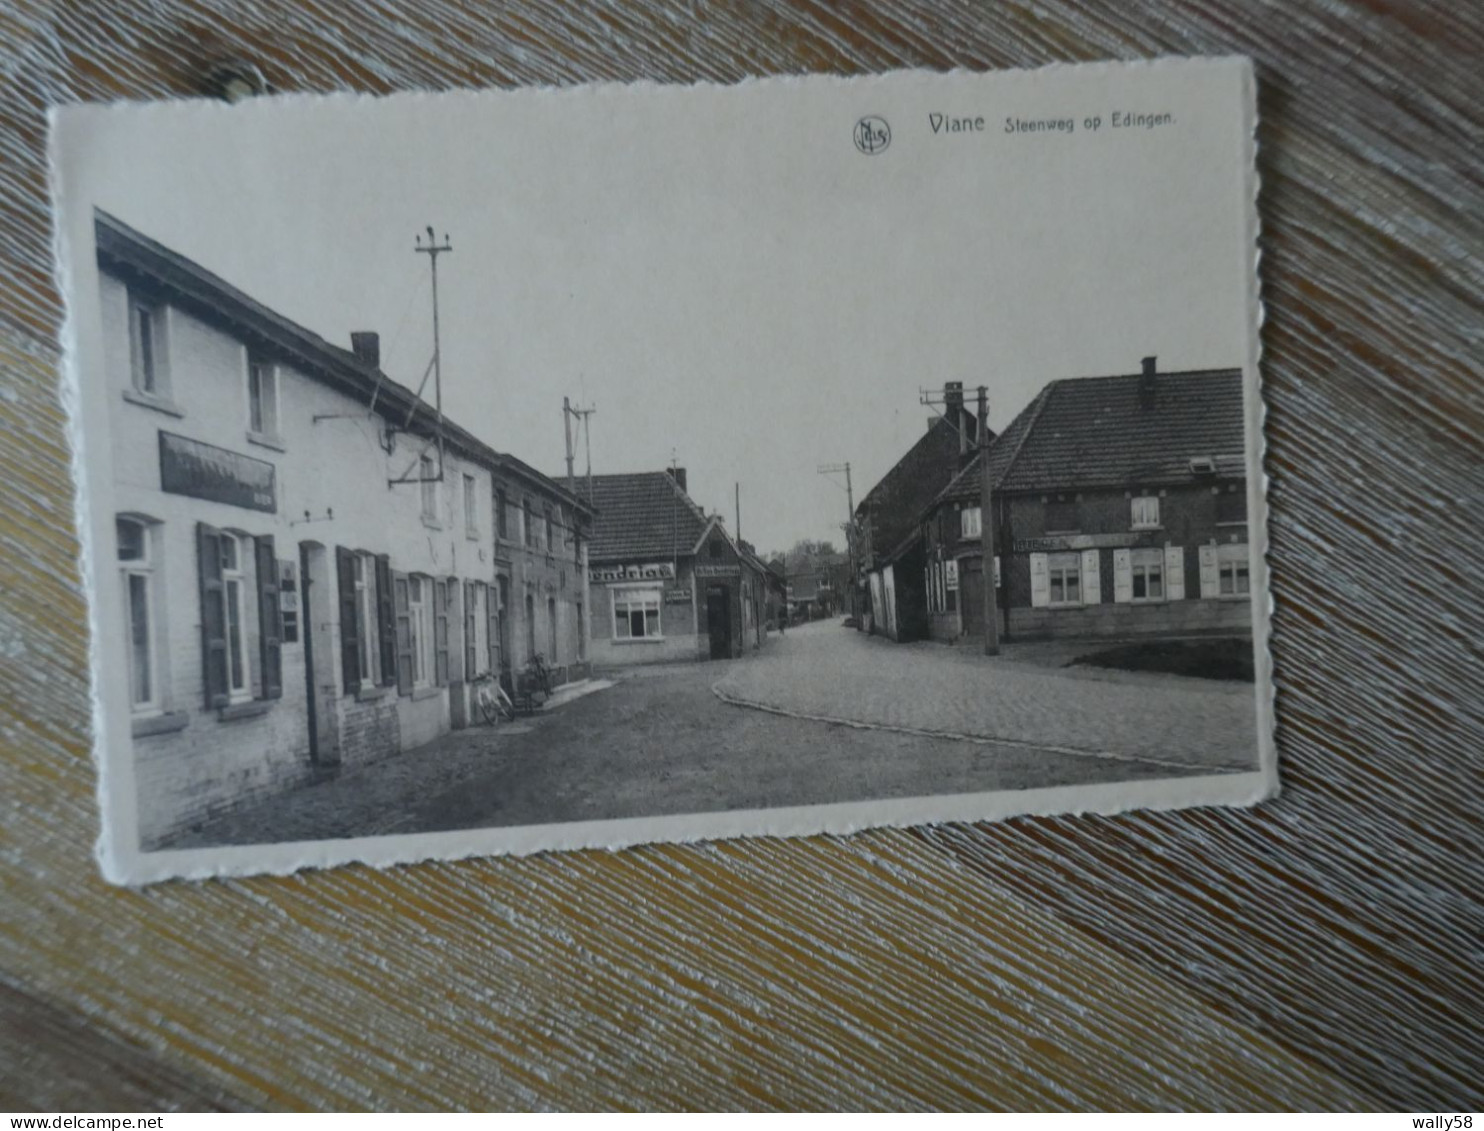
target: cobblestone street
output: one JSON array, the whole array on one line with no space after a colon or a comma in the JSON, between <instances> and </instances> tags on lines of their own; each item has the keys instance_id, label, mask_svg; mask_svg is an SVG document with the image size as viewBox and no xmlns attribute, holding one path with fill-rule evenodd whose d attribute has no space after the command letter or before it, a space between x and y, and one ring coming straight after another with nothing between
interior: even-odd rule
<instances>
[{"instance_id":1,"label":"cobblestone street","mask_svg":"<svg viewBox=\"0 0 1484 1131\"><path fill-rule=\"evenodd\" d=\"M793 630L752 658L724 663L679 664L624 672L614 685L517 724L461 730L425 746L214 820L173 840L166 847L329 839L397 833L633 817L1170 777L1238 763L1252 748L1250 723L1243 732L1241 710L1252 694L1190 688L1179 679L1178 703L1189 719L1180 725L1163 716L1175 710L1168 677L1119 679L985 660L958 648L892 645L827 622ZM726 703L720 695L746 692L778 710L830 705L870 724L874 715L894 726L947 718L967 734L997 719L1016 722L1013 742L973 741L798 718ZM1157 752L1162 761L1122 760L1031 746L1025 737L1034 724L1058 741L1138 741L1137 749ZM967 693L990 669L1013 690L1015 704L976 714ZM1176 769L1183 740L1220 755ZM1090 729L1093 710L1114 710L1102 732Z\"/></svg>"},{"instance_id":2,"label":"cobblestone street","mask_svg":"<svg viewBox=\"0 0 1484 1131\"><path fill-rule=\"evenodd\" d=\"M809 717L945 735L973 737L1123 758L1132 757L1176 766L1231 770L1257 768L1254 689L1252 684L1059 665L1097 645L1057 643L1008 645L1002 658L985 657L973 644L897 643L845 629L838 621L821 622L792 631L761 661L736 665L717 683L716 692L727 701Z\"/></svg>"}]
</instances>

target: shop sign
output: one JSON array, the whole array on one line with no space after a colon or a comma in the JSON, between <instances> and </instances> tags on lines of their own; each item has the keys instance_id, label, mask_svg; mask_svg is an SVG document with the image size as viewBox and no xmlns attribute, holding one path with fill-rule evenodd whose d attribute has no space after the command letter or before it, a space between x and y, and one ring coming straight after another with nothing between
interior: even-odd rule
<instances>
[{"instance_id":1,"label":"shop sign","mask_svg":"<svg viewBox=\"0 0 1484 1131\"><path fill-rule=\"evenodd\" d=\"M944 562L946 588L950 590L957 590L959 587L959 562L953 558Z\"/></svg>"},{"instance_id":2,"label":"shop sign","mask_svg":"<svg viewBox=\"0 0 1484 1131\"><path fill-rule=\"evenodd\" d=\"M1015 540L1012 547L1015 552L1031 553L1067 551L1106 548L1120 548L1133 546L1139 543L1141 535L1131 532L1102 534L1080 534Z\"/></svg>"},{"instance_id":3,"label":"shop sign","mask_svg":"<svg viewBox=\"0 0 1484 1131\"><path fill-rule=\"evenodd\" d=\"M612 566L592 567L589 572L590 581L596 583L621 581L673 579L675 575L673 563L644 563Z\"/></svg>"},{"instance_id":4,"label":"shop sign","mask_svg":"<svg viewBox=\"0 0 1484 1131\"><path fill-rule=\"evenodd\" d=\"M161 430L159 434L161 485L163 491L270 513L276 513L275 467L270 463Z\"/></svg>"},{"instance_id":5,"label":"shop sign","mask_svg":"<svg viewBox=\"0 0 1484 1131\"><path fill-rule=\"evenodd\" d=\"M697 564L694 568L694 573L698 578L727 577L736 577L740 575L740 566L733 564Z\"/></svg>"},{"instance_id":6,"label":"shop sign","mask_svg":"<svg viewBox=\"0 0 1484 1131\"><path fill-rule=\"evenodd\" d=\"M681 587L672 589L666 590L664 594L664 599L665 603L690 603L692 599L692 591L690 587Z\"/></svg>"}]
</instances>

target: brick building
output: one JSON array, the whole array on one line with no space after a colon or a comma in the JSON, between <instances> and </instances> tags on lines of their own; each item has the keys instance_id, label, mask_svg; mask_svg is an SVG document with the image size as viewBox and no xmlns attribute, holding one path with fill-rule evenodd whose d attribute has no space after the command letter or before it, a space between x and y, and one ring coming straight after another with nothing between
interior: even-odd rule
<instances>
[{"instance_id":1,"label":"brick building","mask_svg":"<svg viewBox=\"0 0 1484 1131\"><path fill-rule=\"evenodd\" d=\"M591 498L597 513L588 554L590 591L592 596L591 653L595 665L619 665L660 661L731 658L761 647L765 637L769 589L768 570L758 558L730 537L719 517L707 515L687 494L685 469L593 476Z\"/></svg>"},{"instance_id":2,"label":"brick building","mask_svg":"<svg viewBox=\"0 0 1484 1131\"><path fill-rule=\"evenodd\" d=\"M994 508L997 604L1001 630L1007 639L1158 634L1240 633L1250 631L1250 545L1248 537L1242 376L1238 369L1158 373L1155 358L1145 358L1141 373L1055 381L1046 387L989 448ZM931 635L938 640L983 635L980 465L977 456L937 497L923 516L927 534L925 583Z\"/></svg>"},{"instance_id":3,"label":"brick building","mask_svg":"<svg viewBox=\"0 0 1484 1131\"><path fill-rule=\"evenodd\" d=\"M977 444L978 422L974 414L965 408L963 384L955 381L946 385L944 413L930 419L927 430L860 502L855 511L859 581L868 595L859 628L900 641L923 639L929 637L928 610L924 581L927 559L921 514L971 458Z\"/></svg>"},{"instance_id":4,"label":"brick building","mask_svg":"<svg viewBox=\"0 0 1484 1131\"><path fill-rule=\"evenodd\" d=\"M146 847L217 813L330 772L415 747L470 719L470 678L524 657L520 641L537 640L557 663L579 663L585 600L582 538L591 510L561 487L449 422L439 432L428 406L380 371L378 336L358 333L344 350L265 307L212 273L104 213L95 222L105 386L117 400L104 458L113 468L118 502L115 543L99 553L116 564L98 583L118 583L125 620L116 635L104 634L105 664L129 675L104 687L104 695L127 694L141 840ZM518 496L529 518L513 528L498 506L502 491Z\"/></svg>"}]
</instances>

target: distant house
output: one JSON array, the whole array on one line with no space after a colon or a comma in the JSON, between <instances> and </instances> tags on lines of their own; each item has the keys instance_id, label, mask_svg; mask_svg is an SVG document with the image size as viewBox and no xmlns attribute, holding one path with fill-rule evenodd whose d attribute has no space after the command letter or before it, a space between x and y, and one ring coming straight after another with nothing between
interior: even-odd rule
<instances>
[{"instance_id":1,"label":"distant house","mask_svg":"<svg viewBox=\"0 0 1484 1131\"><path fill-rule=\"evenodd\" d=\"M869 594L859 628L897 640L925 639L928 635L928 611L923 578L927 563L921 516L972 456L978 441L978 421L973 413L966 410L962 382L948 383L943 414L932 419L926 431L861 501L855 511L859 581Z\"/></svg>"},{"instance_id":2,"label":"distant house","mask_svg":"<svg viewBox=\"0 0 1484 1131\"><path fill-rule=\"evenodd\" d=\"M1160 373L1150 356L1139 373L1055 381L1043 389L992 444L988 454L994 501L996 588L1001 631L1014 639L1249 631L1251 547L1248 535L1242 374L1236 369ZM984 634L980 463L976 457L936 498L923 516L927 532L925 586L931 635L939 640Z\"/></svg>"},{"instance_id":3,"label":"distant house","mask_svg":"<svg viewBox=\"0 0 1484 1131\"><path fill-rule=\"evenodd\" d=\"M685 469L592 476L591 501L597 511L588 556L591 599L591 658L599 666L674 660L719 659L738 656L763 645L768 583L766 568L756 555L733 540L718 517L708 515L687 495Z\"/></svg>"},{"instance_id":4,"label":"distant house","mask_svg":"<svg viewBox=\"0 0 1484 1131\"><path fill-rule=\"evenodd\" d=\"M832 615L838 607L838 594L827 573L821 570L788 574L786 586L787 607L791 621L808 621Z\"/></svg>"}]
</instances>

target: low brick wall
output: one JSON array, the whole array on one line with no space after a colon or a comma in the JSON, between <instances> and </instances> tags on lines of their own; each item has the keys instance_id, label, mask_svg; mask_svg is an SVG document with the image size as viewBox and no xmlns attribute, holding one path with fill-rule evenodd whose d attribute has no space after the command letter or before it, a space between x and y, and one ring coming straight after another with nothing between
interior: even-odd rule
<instances>
[{"instance_id":1,"label":"low brick wall","mask_svg":"<svg viewBox=\"0 0 1484 1131\"><path fill-rule=\"evenodd\" d=\"M591 664L601 667L703 659L709 655L709 638L694 633L668 635L661 639L616 642L611 640L594 640L589 643Z\"/></svg>"},{"instance_id":2,"label":"low brick wall","mask_svg":"<svg viewBox=\"0 0 1484 1131\"><path fill-rule=\"evenodd\" d=\"M1009 631L1015 639L1088 638L1152 635L1195 635L1206 633L1251 631L1250 606L1246 600L1235 601L1194 599L1150 604L1110 603L1074 608L1015 608L1010 611Z\"/></svg>"}]
</instances>

